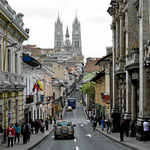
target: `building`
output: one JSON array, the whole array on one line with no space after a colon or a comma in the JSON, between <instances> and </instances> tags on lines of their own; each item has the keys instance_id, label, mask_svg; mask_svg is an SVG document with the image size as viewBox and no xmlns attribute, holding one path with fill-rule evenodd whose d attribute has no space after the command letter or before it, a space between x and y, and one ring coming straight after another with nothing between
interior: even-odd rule
<instances>
[{"instance_id":1,"label":"building","mask_svg":"<svg viewBox=\"0 0 150 150\"><path fill-rule=\"evenodd\" d=\"M113 102L112 111L113 127L113 131L118 131L119 123L121 117L126 120L127 129L126 130L128 135L132 137L136 137L137 140L143 140L143 122L146 118L150 121L150 93L149 78L150 66L149 62L150 58L149 52L149 38L150 32L149 28L150 24L150 11L149 7L150 1L148 0L134 0L130 1L126 0L111 0L111 7L108 8L108 12L112 17L112 22L111 27L113 35L113 62L112 60L113 66L113 91L112 98Z\"/></svg>"},{"instance_id":2,"label":"building","mask_svg":"<svg viewBox=\"0 0 150 150\"><path fill-rule=\"evenodd\" d=\"M77 14L72 25L72 44L69 38L70 37L68 27L66 29L65 41L64 42L63 28L63 24L60 19L59 15L58 13L58 17L56 22L55 23L54 43L54 48L56 51L60 51L64 50L65 51L70 55L82 55L82 49L81 36L81 32L80 23L78 19Z\"/></svg>"},{"instance_id":3,"label":"building","mask_svg":"<svg viewBox=\"0 0 150 150\"><path fill-rule=\"evenodd\" d=\"M24 78L22 74L23 73L22 66L22 43L29 38L27 29L24 29L23 16L22 12L17 14L14 10L13 10L6 0L1 0L0 3L0 56L0 123L1 121L5 132L7 128L10 123L21 122L24 116L23 113L23 91L25 86L24 83Z\"/></svg>"},{"instance_id":4,"label":"building","mask_svg":"<svg viewBox=\"0 0 150 150\"><path fill-rule=\"evenodd\" d=\"M101 58L93 58L89 57L89 59L88 57L86 61L85 72L90 72L99 71L103 70L101 68L101 66L96 65L97 61Z\"/></svg>"}]
</instances>

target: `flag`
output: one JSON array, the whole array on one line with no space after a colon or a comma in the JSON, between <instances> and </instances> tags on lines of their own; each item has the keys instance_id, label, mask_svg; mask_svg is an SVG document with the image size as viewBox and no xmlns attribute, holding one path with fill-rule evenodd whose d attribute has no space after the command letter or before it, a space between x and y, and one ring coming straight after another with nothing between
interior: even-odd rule
<instances>
[{"instance_id":1,"label":"flag","mask_svg":"<svg viewBox=\"0 0 150 150\"><path fill-rule=\"evenodd\" d=\"M38 82L39 88L42 92L43 91L43 87L40 81L40 79Z\"/></svg>"},{"instance_id":2,"label":"flag","mask_svg":"<svg viewBox=\"0 0 150 150\"><path fill-rule=\"evenodd\" d=\"M34 92L35 91L37 82L36 81L32 90Z\"/></svg>"}]
</instances>

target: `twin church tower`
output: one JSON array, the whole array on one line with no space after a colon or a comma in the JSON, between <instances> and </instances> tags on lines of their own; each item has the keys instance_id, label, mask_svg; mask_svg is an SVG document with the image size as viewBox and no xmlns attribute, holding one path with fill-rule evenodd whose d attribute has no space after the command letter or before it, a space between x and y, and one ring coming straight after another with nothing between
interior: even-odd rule
<instances>
[{"instance_id":1,"label":"twin church tower","mask_svg":"<svg viewBox=\"0 0 150 150\"><path fill-rule=\"evenodd\" d=\"M64 41L63 28L63 24L60 19L59 15L58 13L58 17L56 22L55 23L54 43L54 48L56 51L60 51L63 50L68 52L69 54L74 55L82 55L82 48L81 37L81 33L80 22L78 20L77 14L72 25L72 42L70 41L70 37L68 27L66 29L65 39Z\"/></svg>"}]
</instances>

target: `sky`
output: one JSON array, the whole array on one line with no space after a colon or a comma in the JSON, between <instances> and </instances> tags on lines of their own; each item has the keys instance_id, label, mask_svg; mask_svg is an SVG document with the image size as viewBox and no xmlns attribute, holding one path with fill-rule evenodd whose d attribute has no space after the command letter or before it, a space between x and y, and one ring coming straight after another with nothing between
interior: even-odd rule
<instances>
[{"instance_id":1,"label":"sky","mask_svg":"<svg viewBox=\"0 0 150 150\"><path fill-rule=\"evenodd\" d=\"M57 19L58 15L58 10L59 12L60 18L63 24L64 36L66 32L66 25L69 29L70 38L72 31L72 24L74 20L76 15L77 10L77 15L81 25L82 50L82 52L85 58L90 57L102 57L106 55L106 47L112 46L112 32L110 26L112 20L107 11L107 10L110 5L110 0L7 0L12 9L16 11L16 13L23 13L24 15L23 19L24 23L24 29L29 27L30 31L29 36L31 37L26 41L22 44L31 44L41 48L54 48L54 24Z\"/></svg>"}]
</instances>

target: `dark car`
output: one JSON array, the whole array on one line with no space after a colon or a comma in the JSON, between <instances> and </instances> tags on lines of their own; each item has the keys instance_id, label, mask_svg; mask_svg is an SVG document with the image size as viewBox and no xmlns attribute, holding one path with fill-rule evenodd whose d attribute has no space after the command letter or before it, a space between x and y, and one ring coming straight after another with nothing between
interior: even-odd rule
<instances>
[{"instance_id":1,"label":"dark car","mask_svg":"<svg viewBox=\"0 0 150 150\"><path fill-rule=\"evenodd\" d=\"M63 120L64 121L59 121L54 127L54 139L58 139L60 136L60 138L69 137L73 139L74 137L74 128L75 124L74 126L71 121L67 121Z\"/></svg>"}]
</instances>

